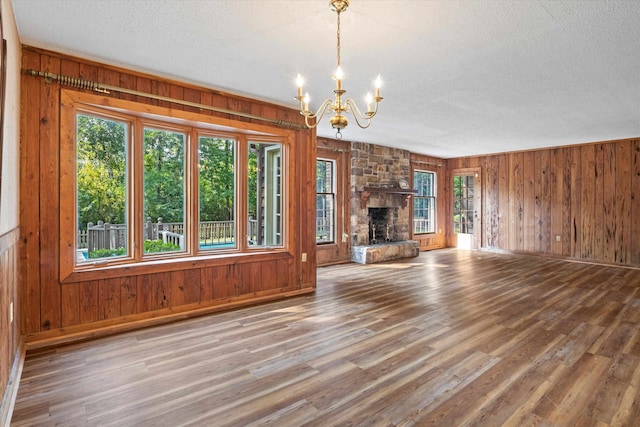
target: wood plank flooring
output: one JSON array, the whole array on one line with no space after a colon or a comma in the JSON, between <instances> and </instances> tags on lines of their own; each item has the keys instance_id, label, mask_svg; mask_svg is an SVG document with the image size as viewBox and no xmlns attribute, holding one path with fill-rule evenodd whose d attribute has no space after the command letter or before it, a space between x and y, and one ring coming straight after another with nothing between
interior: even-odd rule
<instances>
[{"instance_id":1,"label":"wood plank flooring","mask_svg":"<svg viewBox=\"0 0 640 427\"><path fill-rule=\"evenodd\" d=\"M303 426L429 426L640 426L640 270L594 265L534 257L450 250L421 253L418 258L372 265L349 264L318 269L318 290L315 294L176 323L27 355L11 425L122 426Z\"/></svg>"}]
</instances>

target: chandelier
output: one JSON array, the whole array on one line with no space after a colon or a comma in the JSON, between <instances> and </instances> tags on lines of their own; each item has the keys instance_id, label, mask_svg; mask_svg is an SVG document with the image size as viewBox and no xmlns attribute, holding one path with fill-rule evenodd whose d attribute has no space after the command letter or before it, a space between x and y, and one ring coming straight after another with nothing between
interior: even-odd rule
<instances>
[{"instance_id":1,"label":"chandelier","mask_svg":"<svg viewBox=\"0 0 640 427\"><path fill-rule=\"evenodd\" d=\"M297 96L295 97L300 103L300 113L304 116L307 127L311 128L316 127L328 109L332 110L334 114L329 120L332 128L336 129L336 139L342 139L341 130L345 128L348 124L348 120L344 113L351 113L359 127L366 128L370 126L372 118L376 115L379 102L383 99L380 95L381 78L378 76L375 82L375 96L368 93L366 99L367 107L367 111L363 114L353 99L349 98L343 101L343 98L346 92L342 85L344 74L341 67L340 44L340 14L348 9L350 2L349 0L329 0L331 10L336 12L337 16L337 68L333 78L336 83L336 88L334 91L334 99L327 98L315 113L309 110L309 106L310 98L308 93L303 94L303 79L299 73L297 77ZM312 124L309 120L318 119Z\"/></svg>"}]
</instances>

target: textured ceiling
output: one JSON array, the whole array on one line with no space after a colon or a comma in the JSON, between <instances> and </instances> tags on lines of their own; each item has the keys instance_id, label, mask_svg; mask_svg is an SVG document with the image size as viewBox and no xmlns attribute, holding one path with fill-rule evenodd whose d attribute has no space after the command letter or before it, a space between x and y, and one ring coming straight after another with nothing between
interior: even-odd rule
<instances>
[{"instance_id":1,"label":"textured ceiling","mask_svg":"<svg viewBox=\"0 0 640 427\"><path fill-rule=\"evenodd\" d=\"M342 15L342 60L345 90L361 105L378 72L383 78L381 109L369 129L361 130L352 122L343 132L345 140L375 143L442 157L450 157L564 145L640 136L640 1L488 1L352 0L350 8ZM22 43L295 107L295 75L302 73L314 107L333 93L332 77L336 64L336 15L328 9L328 0L11 0ZM334 137L326 119L318 129L318 135Z\"/></svg>"}]
</instances>

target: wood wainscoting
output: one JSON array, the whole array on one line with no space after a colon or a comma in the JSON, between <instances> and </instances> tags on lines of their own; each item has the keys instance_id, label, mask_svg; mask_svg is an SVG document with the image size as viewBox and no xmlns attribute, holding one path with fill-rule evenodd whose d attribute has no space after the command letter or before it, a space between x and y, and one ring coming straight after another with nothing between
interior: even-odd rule
<instances>
[{"instance_id":1,"label":"wood wainscoting","mask_svg":"<svg viewBox=\"0 0 640 427\"><path fill-rule=\"evenodd\" d=\"M18 281L19 275L19 228L16 228L0 236L0 399L0 425L5 425L5 421L8 420L17 391L22 361L24 354L20 329L19 287Z\"/></svg>"},{"instance_id":2,"label":"wood wainscoting","mask_svg":"<svg viewBox=\"0 0 640 427\"><path fill-rule=\"evenodd\" d=\"M315 131L307 129L298 111L283 107L34 48L22 47L21 105L21 233L22 323L26 344L29 348L100 335L225 308L314 291L316 278L316 250L314 225L315 217ZM235 256L166 260L151 266L127 267L97 270L78 279L61 279L61 218L61 198L74 196L60 192L61 164L60 144L60 120L62 85L55 80L36 77L27 70L36 70L138 91L138 95L114 91L102 94L104 102L136 104L143 111L152 112L162 109L189 120L226 125L225 129L234 128L286 133L289 161L285 230L289 235L286 249L256 251ZM241 116L172 102L168 98L245 114ZM251 118L257 116L288 124L283 126ZM88 89L68 89L65 85L64 90L97 94ZM142 96L140 92L165 97L158 99Z\"/></svg>"},{"instance_id":3,"label":"wood wainscoting","mask_svg":"<svg viewBox=\"0 0 640 427\"><path fill-rule=\"evenodd\" d=\"M468 426L638 426L640 411L640 270L528 256L447 249L420 253L417 258L371 265L348 264L319 268L316 294L151 328L27 355L12 425L122 425L311 426L365 425Z\"/></svg>"}]
</instances>

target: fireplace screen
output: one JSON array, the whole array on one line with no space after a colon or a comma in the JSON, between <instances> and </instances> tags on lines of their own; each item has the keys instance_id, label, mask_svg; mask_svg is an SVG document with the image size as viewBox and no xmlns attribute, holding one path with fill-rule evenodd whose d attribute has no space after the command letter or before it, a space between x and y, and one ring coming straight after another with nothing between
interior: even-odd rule
<instances>
[{"instance_id":1,"label":"fireplace screen","mask_svg":"<svg viewBox=\"0 0 640 427\"><path fill-rule=\"evenodd\" d=\"M369 222L369 244L375 244L395 241L394 230L394 209L390 208L368 208Z\"/></svg>"}]
</instances>

